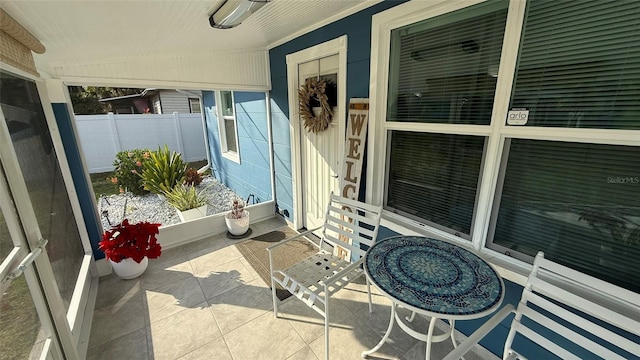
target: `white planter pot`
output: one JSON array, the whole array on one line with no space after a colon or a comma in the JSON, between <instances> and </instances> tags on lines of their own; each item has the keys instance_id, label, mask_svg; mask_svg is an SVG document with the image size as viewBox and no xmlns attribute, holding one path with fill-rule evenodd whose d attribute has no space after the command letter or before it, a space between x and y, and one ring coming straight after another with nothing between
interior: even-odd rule
<instances>
[{"instance_id":1,"label":"white planter pot","mask_svg":"<svg viewBox=\"0 0 640 360\"><path fill-rule=\"evenodd\" d=\"M249 212L244 210L242 218L236 219L231 218L231 212L228 212L225 216L225 221L229 232L233 235L241 235L245 234L248 230L250 221Z\"/></svg>"},{"instance_id":2,"label":"white planter pot","mask_svg":"<svg viewBox=\"0 0 640 360\"><path fill-rule=\"evenodd\" d=\"M206 203L205 205L202 206L197 208L184 211L181 211L177 210L178 214L179 217L182 222L184 222L199 218L206 216L208 207Z\"/></svg>"},{"instance_id":3,"label":"white planter pot","mask_svg":"<svg viewBox=\"0 0 640 360\"><path fill-rule=\"evenodd\" d=\"M148 265L148 258L144 257L140 263L135 262L133 259L129 258L123 260L119 262L114 262L111 260L109 260L114 271L120 278L125 279L133 279L138 277L143 274L146 269Z\"/></svg>"}]
</instances>

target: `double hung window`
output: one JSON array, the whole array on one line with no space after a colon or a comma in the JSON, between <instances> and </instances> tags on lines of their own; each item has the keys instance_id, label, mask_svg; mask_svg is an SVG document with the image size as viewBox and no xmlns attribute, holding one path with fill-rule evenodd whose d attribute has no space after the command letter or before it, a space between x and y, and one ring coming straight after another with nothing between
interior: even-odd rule
<instances>
[{"instance_id":1,"label":"double hung window","mask_svg":"<svg viewBox=\"0 0 640 360\"><path fill-rule=\"evenodd\" d=\"M387 211L399 214L393 219L421 224L444 237L469 239L476 247L501 253L503 257L531 262L537 251L545 251L545 257L634 291L640 291L640 174L640 52L636 45L640 39L640 2L607 2L599 1L565 2L538 0L525 2L489 1L443 14L435 12L425 20L391 30L386 116L376 139L386 141L386 151L376 153L387 161L375 171L384 174L384 204Z\"/></svg>"},{"instance_id":2,"label":"double hung window","mask_svg":"<svg viewBox=\"0 0 640 360\"><path fill-rule=\"evenodd\" d=\"M217 98L218 109L218 118L220 135L220 139L222 155L234 161L239 162L238 142L236 116L234 98L232 91L217 91L218 99Z\"/></svg>"},{"instance_id":3,"label":"double hung window","mask_svg":"<svg viewBox=\"0 0 640 360\"><path fill-rule=\"evenodd\" d=\"M388 141L385 208L391 211L466 239L470 239L486 139L490 131L491 116L497 77L491 71L499 66L508 5L506 0L469 8L401 28L392 31L387 119ZM460 135L469 125L480 125L465 135Z\"/></svg>"}]
</instances>

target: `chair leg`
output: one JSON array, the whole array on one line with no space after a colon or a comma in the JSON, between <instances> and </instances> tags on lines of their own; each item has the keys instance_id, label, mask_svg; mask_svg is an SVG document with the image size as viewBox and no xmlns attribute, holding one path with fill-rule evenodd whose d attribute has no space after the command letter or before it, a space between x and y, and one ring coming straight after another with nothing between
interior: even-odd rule
<instances>
[{"instance_id":1,"label":"chair leg","mask_svg":"<svg viewBox=\"0 0 640 360\"><path fill-rule=\"evenodd\" d=\"M372 313L372 298L371 294L370 283L369 278L365 276L366 280L368 294L369 308L369 312Z\"/></svg>"},{"instance_id":2,"label":"chair leg","mask_svg":"<svg viewBox=\"0 0 640 360\"><path fill-rule=\"evenodd\" d=\"M273 277L274 273L273 266L273 261L271 251L268 251L270 267L270 275L272 294L274 317L278 318L278 306L277 302L278 300L276 296L276 287L275 282Z\"/></svg>"},{"instance_id":3,"label":"chair leg","mask_svg":"<svg viewBox=\"0 0 640 360\"><path fill-rule=\"evenodd\" d=\"M271 277L271 295L273 299L273 316L277 318L278 316L278 298L276 295L276 283L273 279L273 277Z\"/></svg>"},{"instance_id":4,"label":"chair leg","mask_svg":"<svg viewBox=\"0 0 640 360\"><path fill-rule=\"evenodd\" d=\"M329 297L325 298L325 360L329 360ZM325 294L327 293L325 290ZM326 285L325 288L326 290Z\"/></svg>"},{"instance_id":5,"label":"chair leg","mask_svg":"<svg viewBox=\"0 0 640 360\"><path fill-rule=\"evenodd\" d=\"M272 295L273 305L274 317L278 318L278 306L277 302L278 300L276 294L276 286L274 281L272 277L271 281Z\"/></svg>"}]
</instances>

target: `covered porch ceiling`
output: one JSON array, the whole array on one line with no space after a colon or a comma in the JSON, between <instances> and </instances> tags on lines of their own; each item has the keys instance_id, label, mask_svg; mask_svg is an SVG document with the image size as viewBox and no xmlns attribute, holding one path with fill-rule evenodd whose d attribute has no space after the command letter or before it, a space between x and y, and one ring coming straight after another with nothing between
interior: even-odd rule
<instances>
[{"instance_id":1,"label":"covered porch ceiling","mask_svg":"<svg viewBox=\"0 0 640 360\"><path fill-rule=\"evenodd\" d=\"M47 51L43 54L34 54L36 65L42 76L62 79L68 82L114 85L133 85L137 82L153 85L190 84L200 82L211 85L248 85L253 80L203 76L209 65L211 73L222 75L233 70L233 66L224 66L228 63L237 63L240 59L255 58L254 63L268 66L266 50L333 21L378 3L383 0L273 0L235 28L222 30L210 27L208 17L226 0L144 1L120 1L102 0L80 1L21 1L7 0L2 2L2 8L43 43ZM270 84L265 82L267 69L261 69L258 84L268 88Z\"/></svg>"}]
</instances>

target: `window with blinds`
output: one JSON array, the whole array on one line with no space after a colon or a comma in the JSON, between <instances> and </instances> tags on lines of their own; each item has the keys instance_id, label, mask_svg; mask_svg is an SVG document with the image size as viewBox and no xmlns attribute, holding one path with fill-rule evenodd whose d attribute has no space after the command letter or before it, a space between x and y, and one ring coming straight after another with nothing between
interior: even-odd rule
<instances>
[{"instance_id":1,"label":"window with blinds","mask_svg":"<svg viewBox=\"0 0 640 360\"><path fill-rule=\"evenodd\" d=\"M521 139L507 140L505 148L508 158L502 179L502 191L494 207L498 209L493 240L487 247L527 260L539 251L544 251L545 257L607 281L636 291L640 290L640 227L640 208L638 204L640 197L640 147L545 141Z\"/></svg>"},{"instance_id":2,"label":"window with blinds","mask_svg":"<svg viewBox=\"0 0 640 360\"><path fill-rule=\"evenodd\" d=\"M441 229L466 239L470 237L485 140L485 137L401 131L391 131L388 156L387 189L385 208L394 212Z\"/></svg>"},{"instance_id":3,"label":"window with blinds","mask_svg":"<svg viewBox=\"0 0 640 360\"><path fill-rule=\"evenodd\" d=\"M597 0L576 2L564 1L537 0L529 1L522 35L521 46L510 108L525 108L530 111L527 126L539 126L589 128L640 129L640 9L640 1L626 1L614 2Z\"/></svg>"},{"instance_id":4,"label":"window with blinds","mask_svg":"<svg viewBox=\"0 0 640 360\"><path fill-rule=\"evenodd\" d=\"M508 7L508 1L490 1L485 3L467 8L394 30L391 34L391 51L387 121L434 123L489 124L490 122Z\"/></svg>"}]
</instances>

